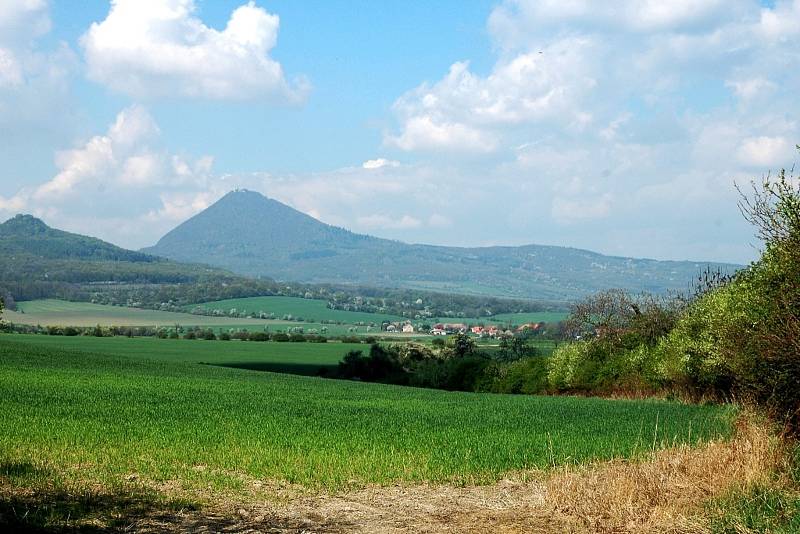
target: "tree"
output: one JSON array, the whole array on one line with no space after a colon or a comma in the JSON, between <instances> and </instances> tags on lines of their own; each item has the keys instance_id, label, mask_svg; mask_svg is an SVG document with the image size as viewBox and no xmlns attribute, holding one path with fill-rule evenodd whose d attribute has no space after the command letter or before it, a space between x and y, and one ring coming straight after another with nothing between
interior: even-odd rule
<instances>
[{"instance_id":1,"label":"tree","mask_svg":"<svg viewBox=\"0 0 800 534\"><path fill-rule=\"evenodd\" d=\"M454 357L461 358L472 356L475 351L475 343L467 334L459 333L452 337L449 342Z\"/></svg>"},{"instance_id":2,"label":"tree","mask_svg":"<svg viewBox=\"0 0 800 534\"><path fill-rule=\"evenodd\" d=\"M538 356L540 353L537 348L529 344L525 338L518 336L505 338L500 341L500 350L498 356L499 360L508 362L530 357Z\"/></svg>"},{"instance_id":3,"label":"tree","mask_svg":"<svg viewBox=\"0 0 800 534\"><path fill-rule=\"evenodd\" d=\"M745 218L755 226L758 236L766 246L761 258L742 274L736 282L740 285L753 288L747 307L755 317L746 326L748 331L739 333L738 340L743 356L734 360L743 370L739 375L743 388L771 411L775 415L788 423L790 430L800 434L800 185L796 177L782 169L774 181L768 176L759 184L753 183L751 196L742 194L739 206Z\"/></svg>"}]
</instances>

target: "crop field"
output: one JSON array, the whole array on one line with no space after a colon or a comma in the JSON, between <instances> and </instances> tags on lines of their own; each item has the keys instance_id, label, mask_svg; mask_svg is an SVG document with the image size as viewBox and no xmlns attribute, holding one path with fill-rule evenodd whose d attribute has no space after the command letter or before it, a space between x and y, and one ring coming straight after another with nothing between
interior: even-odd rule
<instances>
[{"instance_id":1,"label":"crop field","mask_svg":"<svg viewBox=\"0 0 800 534\"><path fill-rule=\"evenodd\" d=\"M20 324L72 326L94 326L98 324L105 326L173 326L177 324L185 326L241 327L245 325L263 327L268 324L277 325L291 324L285 321L270 321L221 317L208 317L190 314L87 303L49 299L43 300L17 302L18 311L3 310L4 320Z\"/></svg>"},{"instance_id":2,"label":"crop field","mask_svg":"<svg viewBox=\"0 0 800 534\"><path fill-rule=\"evenodd\" d=\"M258 331L267 330L272 332L285 331L291 328L303 328L305 332L313 331L322 332L324 328L328 335L337 335L359 334L382 335L379 329L346 324L340 325L293 321L219 317L125 307L49 299L43 300L17 302L18 311L4 310L3 315L5 320L18 324L87 327L98 325L105 326L126 326L171 327L177 325L184 327L194 326L211 328L217 331L239 330Z\"/></svg>"},{"instance_id":3,"label":"crop field","mask_svg":"<svg viewBox=\"0 0 800 534\"><path fill-rule=\"evenodd\" d=\"M492 325L519 325L529 323L536 323L541 322L552 323L565 320L569 314L565 312L531 312L527 313L515 313L499 314L489 317L472 318L460 317L438 317L427 321L429 322L456 323L462 323Z\"/></svg>"},{"instance_id":4,"label":"crop field","mask_svg":"<svg viewBox=\"0 0 800 534\"><path fill-rule=\"evenodd\" d=\"M148 337L112 337L98 338L79 336L72 337L37 335L15 335L9 339L29 345L53 350L64 349L96 352L124 357L175 363L197 363L247 369L309 375L316 375L320 369L336 367L346 353L351 350L368 350L369 346L361 344L332 343L295 343L183 340L160 339Z\"/></svg>"},{"instance_id":5,"label":"crop field","mask_svg":"<svg viewBox=\"0 0 800 534\"><path fill-rule=\"evenodd\" d=\"M329 309L325 300L308 299L293 297L267 296L225 300L205 303L197 305L210 310L219 309L226 311L234 309L240 312L253 313L274 313L275 317L279 319L290 314L294 318L317 321L336 321L349 324L362 322L367 323L373 322L379 324L383 321L400 321L404 318L395 315L348 311Z\"/></svg>"},{"instance_id":6,"label":"crop field","mask_svg":"<svg viewBox=\"0 0 800 534\"><path fill-rule=\"evenodd\" d=\"M410 481L489 483L512 471L639 455L662 445L706 440L730 434L731 408L662 402L456 393L316 378L204 365L199 361L256 358L255 354L221 354L233 350L266 350L264 358L297 359L280 351L297 350L289 344L253 344L257 349L220 342L173 342L86 338L76 339L2 335L0 345L0 465L33 465L55 477L77 477L90 483L115 486L130 480L200 488L238 489L249 480L287 481L310 487L331 488ZM318 363L334 355L320 352L295 355Z\"/></svg>"}]
</instances>

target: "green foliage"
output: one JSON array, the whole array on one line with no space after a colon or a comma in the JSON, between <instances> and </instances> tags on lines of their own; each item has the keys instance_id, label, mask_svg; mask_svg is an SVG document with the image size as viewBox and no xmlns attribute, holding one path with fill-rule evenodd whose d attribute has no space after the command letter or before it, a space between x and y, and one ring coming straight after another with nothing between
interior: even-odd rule
<instances>
[{"instance_id":1,"label":"green foliage","mask_svg":"<svg viewBox=\"0 0 800 534\"><path fill-rule=\"evenodd\" d=\"M731 413L727 408L651 401L635 402L575 398L468 394L320 379L198 364L207 361L235 364L246 350L253 366L271 349L277 358L285 351L296 351L295 366L304 362L299 354L341 354L356 347L338 345L168 341L170 340L78 337L57 339L44 336L2 336L0 346L0 466L31 463L71 475L79 464L81 482L118 486L131 472L154 484L172 483L201 491L235 489L246 479L286 481L309 486L339 488L354 484L412 482L489 483L511 471L634 456L649 451L658 420L658 444L695 443L729 434Z\"/></svg>"},{"instance_id":2,"label":"green foliage","mask_svg":"<svg viewBox=\"0 0 800 534\"><path fill-rule=\"evenodd\" d=\"M498 357L501 361L513 361L525 358L530 358L541 355L539 349L530 343L529 340L521 336L513 336L515 337L501 339L500 344L500 349Z\"/></svg>"},{"instance_id":3,"label":"green foliage","mask_svg":"<svg viewBox=\"0 0 800 534\"><path fill-rule=\"evenodd\" d=\"M733 492L725 497L712 502L707 506L713 514L711 525L712 532L722 534L737 534L743 532L767 532L775 534L792 534L800 532L800 495L795 491L772 484L758 483L748 489Z\"/></svg>"},{"instance_id":4,"label":"green foliage","mask_svg":"<svg viewBox=\"0 0 800 534\"><path fill-rule=\"evenodd\" d=\"M491 364L484 373L484 379L479 382L476 390L487 392L509 394L523 394L528 395L544 393L548 388L548 374L547 359L542 357L530 357L514 361L506 365L497 363Z\"/></svg>"}]
</instances>

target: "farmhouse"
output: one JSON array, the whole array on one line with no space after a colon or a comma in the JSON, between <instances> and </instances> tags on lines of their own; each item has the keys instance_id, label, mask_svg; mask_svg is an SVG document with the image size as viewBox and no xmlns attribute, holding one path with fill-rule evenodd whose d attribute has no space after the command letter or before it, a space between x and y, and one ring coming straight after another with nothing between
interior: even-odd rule
<instances>
[{"instance_id":1,"label":"farmhouse","mask_svg":"<svg viewBox=\"0 0 800 534\"><path fill-rule=\"evenodd\" d=\"M467 325L462 323L448 323L444 325L444 330L449 334L462 333L466 333L468 329Z\"/></svg>"},{"instance_id":2,"label":"farmhouse","mask_svg":"<svg viewBox=\"0 0 800 534\"><path fill-rule=\"evenodd\" d=\"M414 333L414 326L409 323L407 323L403 325L402 329L403 333Z\"/></svg>"}]
</instances>

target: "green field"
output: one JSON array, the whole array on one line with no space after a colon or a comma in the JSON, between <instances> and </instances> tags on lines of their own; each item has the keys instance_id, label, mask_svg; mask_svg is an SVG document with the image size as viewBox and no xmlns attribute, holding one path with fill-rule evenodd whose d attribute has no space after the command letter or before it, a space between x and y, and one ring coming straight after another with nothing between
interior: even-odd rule
<instances>
[{"instance_id":1,"label":"green field","mask_svg":"<svg viewBox=\"0 0 800 534\"><path fill-rule=\"evenodd\" d=\"M491 317L470 318L462 317L439 317L426 320L428 322L456 323L495 325L519 325L529 323L536 323L540 322L553 323L565 320L569 314L565 312L527 312L525 313L516 313L498 314Z\"/></svg>"},{"instance_id":2,"label":"green field","mask_svg":"<svg viewBox=\"0 0 800 534\"><path fill-rule=\"evenodd\" d=\"M270 321L221 317L208 317L190 314L87 303L48 299L22 302L17 303L17 311L4 310L3 315L4 320L19 324L71 326L94 326L98 324L105 326L173 326L177 324L184 326L241 327L248 325L252 327L257 325L261 328L268 324L275 325L291 324L285 321Z\"/></svg>"},{"instance_id":3,"label":"green field","mask_svg":"<svg viewBox=\"0 0 800 534\"><path fill-rule=\"evenodd\" d=\"M200 304L197 306L210 310L219 309L226 312L235 308L238 312L253 313L274 313L277 320L289 314L294 318L300 318L316 322L325 321L335 321L348 324L362 323L375 323L379 325L383 321L403 321L402 317L389 314L383 314L337 310L328 308L326 301L293 297L267 296L224 300Z\"/></svg>"},{"instance_id":4,"label":"green field","mask_svg":"<svg viewBox=\"0 0 800 534\"><path fill-rule=\"evenodd\" d=\"M261 349L265 357L298 363L305 357L320 362L335 355L312 352L322 347L305 343L297 350L289 344L251 344L242 343L80 338L75 340L3 334L0 341L0 465L33 465L53 476L119 486L133 473L139 481L235 489L253 478L335 488L368 483L389 484L398 481L488 483L511 471L637 455L657 445L703 440L729 434L732 412L729 408L662 402L456 393L279 374L197 364L202 361L255 358Z\"/></svg>"},{"instance_id":5,"label":"green field","mask_svg":"<svg viewBox=\"0 0 800 534\"><path fill-rule=\"evenodd\" d=\"M272 332L285 331L291 328L303 328L306 333L313 330L335 336L353 334L388 335L381 332L379 327L357 326L349 324L324 324L317 322L306 322L244 318L219 317L125 307L49 299L43 300L17 302L18 311L4 310L3 315L4 320L17 324L29 325L90 327L95 325L108 326L143 327L171 327L177 325L184 327L194 326L211 328L218 331L239 330L258 331L267 330ZM364 315L371 317L373 322L382 316L327 310L339 314L352 314L351 320L361 319ZM293 299L298 301L309 302L304 299ZM323 301L310 301L318 304Z\"/></svg>"},{"instance_id":6,"label":"green field","mask_svg":"<svg viewBox=\"0 0 800 534\"><path fill-rule=\"evenodd\" d=\"M98 352L123 357L175 363L198 363L248 369L310 375L316 375L321 368L335 368L349 350L368 350L369 346L358 344L334 343L296 343L182 340L161 339L148 337L111 337L97 338L81 336L70 337L39 335L16 335L6 338L45 348Z\"/></svg>"}]
</instances>

